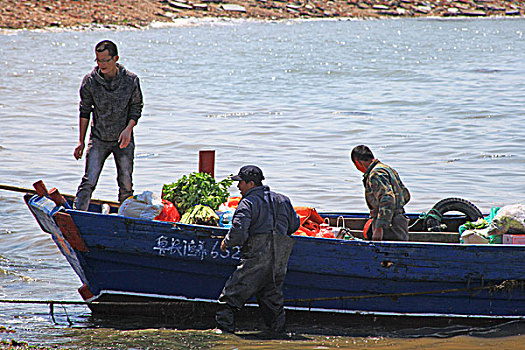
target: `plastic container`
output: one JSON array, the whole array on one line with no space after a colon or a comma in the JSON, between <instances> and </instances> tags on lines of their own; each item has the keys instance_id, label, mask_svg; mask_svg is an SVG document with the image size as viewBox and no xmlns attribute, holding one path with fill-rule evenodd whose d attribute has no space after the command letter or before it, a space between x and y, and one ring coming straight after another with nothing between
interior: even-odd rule
<instances>
[{"instance_id":1,"label":"plastic container","mask_svg":"<svg viewBox=\"0 0 525 350\"><path fill-rule=\"evenodd\" d=\"M232 221L234 212L232 211L225 211L221 213L219 217L219 225L220 227L231 228L232 224Z\"/></svg>"}]
</instances>

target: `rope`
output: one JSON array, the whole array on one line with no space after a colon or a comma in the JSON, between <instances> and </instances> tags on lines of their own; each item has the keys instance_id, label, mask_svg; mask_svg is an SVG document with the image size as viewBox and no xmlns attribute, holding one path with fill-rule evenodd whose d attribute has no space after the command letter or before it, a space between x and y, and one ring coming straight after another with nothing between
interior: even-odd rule
<instances>
[{"instance_id":1,"label":"rope","mask_svg":"<svg viewBox=\"0 0 525 350\"><path fill-rule=\"evenodd\" d=\"M436 219L440 224L442 219L442 214L437 210L433 208L426 213L424 212L420 214L418 218L413 224L409 226L409 229L413 228L416 224L422 220L425 221L430 217Z\"/></svg>"},{"instance_id":2,"label":"rope","mask_svg":"<svg viewBox=\"0 0 525 350\"><path fill-rule=\"evenodd\" d=\"M391 293L386 293L370 295L350 296L325 297L315 298L293 299L286 299L284 303L293 303L336 300L357 300L388 297L393 298L434 294L441 294L466 291L473 292L471 291L489 290L490 293L495 292L509 292L519 287L525 288L525 281L511 280L504 280L500 284L475 287L458 288L417 292ZM79 305L108 306L112 305L119 306L148 306L152 305L165 306L180 304L180 301L170 302L121 302L117 301L113 302L97 302L58 300L35 300L13 299L0 299L0 303L17 304L49 304L50 314L54 321L54 305Z\"/></svg>"},{"instance_id":3,"label":"rope","mask_svg":"<svg viewBox=\"0 0 525 350\"><path fill-rule=\"evenodd\" d=\"M387 293L370 295L352 296L325 297L319 298L291 299L285 300L285 303L293 303L321 301L342 300L358 300L376 298L382 298L387 297L394 298L410 296L415 296L433 294L441 294L466 291L473 292L471 291L489 290L489 292L504 291L510 292L511 291L519 286L524 284L524 281L506 280L498 285L492 285L477 287L472 287L448 289L428 291L418 292L392 293Z\"/></svg>"},{"instance_id":4,"label":"rope","mask_svg":"<svg viewBox=\"0 0 525 350\"><path fill-rule=\"evenodd\" d=\"M152 301L148 302L123 302L116 301L112 302L108 301L103 302L95 301L90 302L82 301L70 301L66 300L62 301L56 300L45 300L9 299L0 299L0 303L21 304L34 304L67 305L91 305L95 306L102 305L106 305L108 306L113 305L117 306L119 305L136 306L159 305L166 305L166 306L179 304L182 301L162 302L156 302Z\"/></svg>"}]
</instances>

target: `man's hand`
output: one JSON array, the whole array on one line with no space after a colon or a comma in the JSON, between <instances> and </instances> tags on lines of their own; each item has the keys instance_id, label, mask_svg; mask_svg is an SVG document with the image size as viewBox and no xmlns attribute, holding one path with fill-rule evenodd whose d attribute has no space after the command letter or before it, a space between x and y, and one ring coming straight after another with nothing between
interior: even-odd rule
<instances>
[{"instance_id":1,"label":"man's hand","mask_svg":"<svg viewBox=\"0 0 525 350\"><path fill-rule=\"evenodd\" d=\"M120 148L122 149L128 146L131 140L132 132L135 125L137 124L135 120L131 119L129 121L127 126L121 133L118 140Z\"/></svg>"},{"instance_id":2,"label":"man's hand","mask_svg":"<svg viewBox=\"0 0 525 350\"><path fill-rule=\"evenodd\" d=\"M132 128L126 127L121 133L118 140L120 148L122 149L128 146L131 140Z\"/></svg>"},{"instance_id":3,"label":"man's hand","mask_svg":"<svg viewBox=\"0 0 525 350\"><path fill-rule=\"evenodd\" d=\"M220 248L223 252L226 252L227 248L226 243L224 238L221 243Z\"/></svg>"},{"instance_id":4,"label":"man's hand","mask_svg":"<svg viewBox=\"0 0 525 350\"><path fill-rule=\"evenodd\" d=\"M84 151L85 145L83 142L79 142L79 143L75 149L74 151L74 155L75 159L79 160L82 156Z\"/></svg>"},{"instance_id":5,"label":"man's hand","mask_svg":"<svg viewBox=\"0 0 525 350\"><path fill-rule=\"evenodd\" d=\"M373 231L372 240L375 241L382 241L383 237L383 228L379 228L373 227Z\"/></svg>"}]
</instances>

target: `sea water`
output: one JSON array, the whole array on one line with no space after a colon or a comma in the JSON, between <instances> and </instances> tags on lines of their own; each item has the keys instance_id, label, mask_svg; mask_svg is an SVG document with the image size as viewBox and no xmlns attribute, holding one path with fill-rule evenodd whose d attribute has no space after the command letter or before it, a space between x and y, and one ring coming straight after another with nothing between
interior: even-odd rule
<instances>
[{"instance_id":1,"label":"sea water","mask_svg":"<svg viewBox=\"0 0 525 350\"><path fill-rule=\"evenodd\" d=\"M40 179L64 193L74 194L84 170L84 160L75 160L72 153L78 142L78 91L82 77L94 67L94 44L108 38L119 45L120 64L139 75L145 103L143 115L135 129L136 153L134 179L135 193L150 190L160 193L162 186L198 169L198 150L216 150L215 177L220 180L236 172L244 164L256 164L264 170L266 185L289 196L294 205L315 207L319 211L366 211L360 174L349 161L349 151L357 144L368 144L378 158L396 169L413 196L406 211L419 213L429 210L438 200L452 196L467 199L487 213L492 207L523 202L525 191L525 100L524 19L419 19L257 22L216 20L188 21L176 26L137 30L5 31L0 33L0 184L25 187ZM0 191L0 299L81 300L76 290L81 283L47 234L42 231L23 202L21 193ZM88 337L104 343L119 326L98 323L84 306L55 307L56 325L50 317L48 305L0 304L0 325L16 333L0 331L0 339L23 339L33 344L80 343ZM522 335L524 328L520 322L485 328L445 326L430 331L419 326L399 329L367 327L325 343L324 338L306 338L304 346L384 346L386 337L403 349L409 337L493 334ZM111 157L107 162L93 198L117 200L115 165ZM209 339L211 345L229 344L205 331L164 333L160 331L132 333L153 343L163 337ZM478 338L454 338L462 348L480 345ZM420 340L413 345L437 344ZM439 346L446 347L452 343L442 340ZM306 333L318 331L314 324ZM134 348L129 344L112 348ZM231 195L240 194L232 186Z\"/></svg>"}]
</instances>

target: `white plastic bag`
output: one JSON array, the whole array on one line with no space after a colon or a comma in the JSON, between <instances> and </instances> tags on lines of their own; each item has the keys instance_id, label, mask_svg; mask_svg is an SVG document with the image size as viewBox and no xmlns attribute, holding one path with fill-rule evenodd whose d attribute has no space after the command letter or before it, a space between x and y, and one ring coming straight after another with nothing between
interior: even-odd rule
<instances>
[{"instance_id":1,"label":"white plastic bag","mask_svg":"<svg viewBox=\"0 0 525 350\"><path fill-rule=\"evenodd\" d=\"M489 244L490 240L487 236L487 229L476 229L474 230L465 230L461 235L461 242L467 244Z\"/></svg>"},{"instance_id":2,"label":"white plastic bag","mask_svg":"<svg viewBox=\"0 0 525 350\"><path fill-rule=\"evenodd\" d=\"M129 217L148 219L152 220L159 215L162 210L164 206L160 197L156 195L150 191L144 191L143 193L127 198L121 205L118 212L118 215Z\"/></svg>"},{"instance_id":3,"label":"white plastic bag","mask_svg":"<svg viewBox=\"0 0 525 350\"><path fill-rule=\"evenodd\" d=\"M525 207L521 204L515 204L502 207L497 213L489 226L489 234L503 234L508 232L511 233L525 233Z\"/></svg>"}]
</instances>

